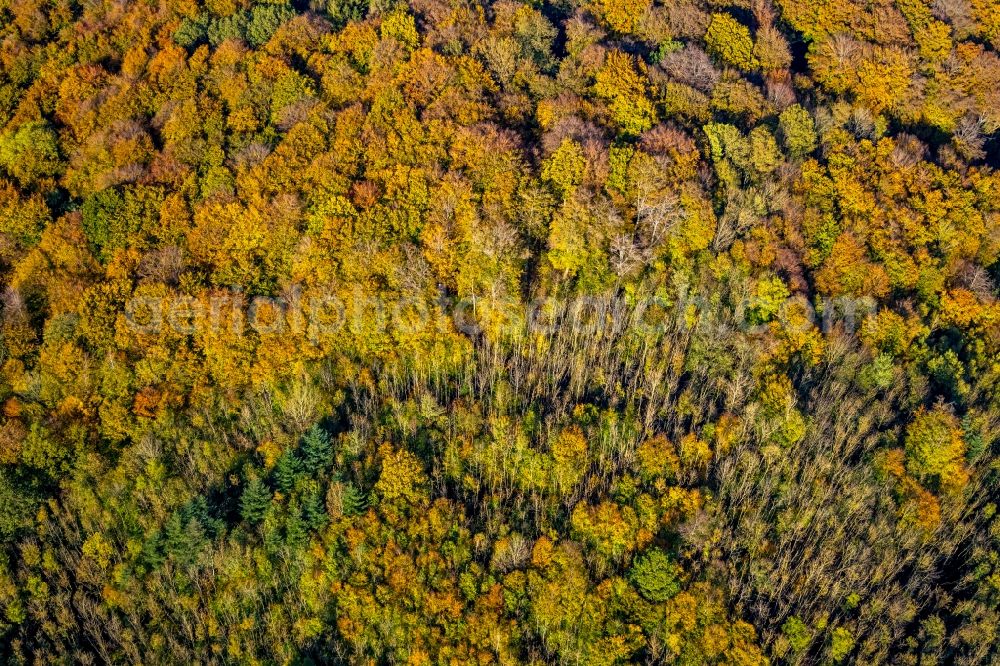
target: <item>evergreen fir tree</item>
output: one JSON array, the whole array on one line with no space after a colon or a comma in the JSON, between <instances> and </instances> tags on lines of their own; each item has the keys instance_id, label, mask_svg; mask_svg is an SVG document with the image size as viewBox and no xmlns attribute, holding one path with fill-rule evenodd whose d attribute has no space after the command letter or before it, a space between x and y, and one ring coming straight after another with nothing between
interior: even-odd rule
<instances>
[{"instance_id":1,"label":"evergreen fir tree","mask_svg":"<svg viewBox=\"0 0 1000 666\"><path fill-rule=\"evenodd\" d=\"M286 450L284 454L280 457L274 469L274 479L279 490L286 495L291 492L301 471L302 466L301 461L292 450Z\"/></svg>"},{"instance_id":2,"label":"evergreen fir tree","mask_svg":"<svg viewBox=\"0 0 1000 666\"><path fill-rule=\"evenodd\" d=\"M204 528L197 518L191 518L185 522L181 511L177 511L172 514L165 527L164 550L178 561L187 564L193 563L208 541Z\"/></svg>"},{"instance_id":3,"label":"evergreen fir tree","mask_svg":"<svg viewBox=\"0 0 1000 666\"><path fill-rule=\"evenodd\" d=\"M329 516L327 512L323 498L318 488L312 488L303 496L303 513L309 529L314 530L318 530L325 526L329 520Z\"/></svg>"},{"instance_id":4,"label":"evergreen fir tree","mask_svg":"<svg viewBox=\"0 0 1000 666\"><path fill-rule=\"evenodd\" d=\"M324 430L315 424L303 437L301 445L301 454L305 464L305 469L312 473L322 471L331 463L333 452L329 436Z\"/></svg>"},{"instance_id":5,"label":"evergreen fir tree","mask_svg":"<svg viewBox=\"0 0 1000 666\"><path fill-rule=\"evenodd\" d=\"M308 537L306 530L307 526L302 514L302 508L298 502L294 500L289 504L286 520L285 529L285 543L290 549L295 549L303 545L306 541Z\"/></svg>"},{"instance_id":6,"label":"evergreen fir tree","mask_svg":"<svg viewBox=\"0 0 1000 666\"><path fill-rule=\"evenodd\" d=\"M364 512L368 506L368 502L365 494L349 482L345 484L342 497L342 511L345 516L358 515Z\"/></svg>"},{"instance_id":7,"label":"evergreen fir tree","mask_svg":"<svg viewBox=\"0 0 1000 666\"><path fill-rule=\"evenodd\" d=\"M204 530L205 534L208 539L215 539L224 533L225 529L225 525L223 521L212 515L207 501L204 496L199 495L183 507L181 511L182 522L185 524L189 523L192 519L196 520Z\"/></svg>"},{"instance_id":8,"label":"evergreen fir tree","mask_svg":"<svg viewBox=\"0 0 1000 666\"><path fill-rule=\"evenodd\" d=\"M262 520L271 504L272 496L270 489L259 479L254 478L247 485L242 495L240 502L240 512L243 519L250 523L258 523Z\"/></svg>"},{"instance_id":9,"label":"evergreen fir tree","mask_svg":"<svg viewBox=\"0 0 1000 666\"><path fill-rule=\"evenodd\" d=\"M162 565L165 560L163 549L163 537L160 532L156 532L147 539L143 544L142 557L142 563L152 571Z\"/></svg>"}]
</instances>

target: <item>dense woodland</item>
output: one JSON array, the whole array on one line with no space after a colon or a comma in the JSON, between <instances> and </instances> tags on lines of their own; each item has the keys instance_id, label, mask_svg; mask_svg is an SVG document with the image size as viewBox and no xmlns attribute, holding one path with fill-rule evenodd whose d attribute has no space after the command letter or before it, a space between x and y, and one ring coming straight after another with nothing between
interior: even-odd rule
<instances>
[{"instance_id":1,"label":"dense woodland","mask_svg":"<svg viewBox=\"0 0 1000 666\"><path fill-rule=\"evenodd\" d=\"M996 0L224 0L0 0L0 659L9 664L813 664L1000 664L1000 171L1000 2ZM267 309L269 326L244 325Z\"/></svg>"}]
</instances>

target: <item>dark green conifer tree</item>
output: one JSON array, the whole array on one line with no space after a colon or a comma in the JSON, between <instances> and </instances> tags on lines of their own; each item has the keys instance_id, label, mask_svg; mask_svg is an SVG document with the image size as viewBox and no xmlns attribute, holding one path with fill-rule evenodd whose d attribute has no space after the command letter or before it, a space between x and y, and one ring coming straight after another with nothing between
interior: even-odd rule
<instances>
[{"instance_id":1,"label":"dark green conifer tree","mask_svg":"<svg viewBox=\"0 0 1000 666\"><path fill-rule=\"evenodd\" d=\"M259 479L254 478L247 485L242 495L240 503L240 512L243 519L250 523L258 523L262 520L271 504L272 496L270 489Z\"/></svg>"}]
</instances>

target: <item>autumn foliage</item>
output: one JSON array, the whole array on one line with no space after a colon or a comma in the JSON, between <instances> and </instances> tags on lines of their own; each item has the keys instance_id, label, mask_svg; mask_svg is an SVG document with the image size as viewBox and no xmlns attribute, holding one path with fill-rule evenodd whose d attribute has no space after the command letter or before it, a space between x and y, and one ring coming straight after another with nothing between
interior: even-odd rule
<instances>
[{"instance_id":1,"label":"autumn foliage","mask_svg":"<svg viewBox=\"0 0 1000 666\"><path fill-rule=\"evenodd\" d=\"M491 664L995 664L1000 657L1000 525L997 521L1000 359L1000 6L993 0L518 1L514 0L217 0L0 0L0 654L4 663Z\"/></svg>"}]
</instances>

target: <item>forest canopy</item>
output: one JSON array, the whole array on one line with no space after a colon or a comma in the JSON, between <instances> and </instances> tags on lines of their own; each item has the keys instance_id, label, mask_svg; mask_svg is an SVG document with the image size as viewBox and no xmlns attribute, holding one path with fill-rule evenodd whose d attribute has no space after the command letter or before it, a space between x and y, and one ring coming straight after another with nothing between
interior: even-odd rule
<instances>
[{"instance_id":1,"label":"forest canopy","mask_svg":"<svg viewBox=\"0 0 1000 666\"><path fill-rule=\"evenodd\" d=\"M996 0L82 0L0 0L0 661L4 664L650 664L760 666L768 664L1000 664L1000 2Z\"/></svg>"}]
</instances>

